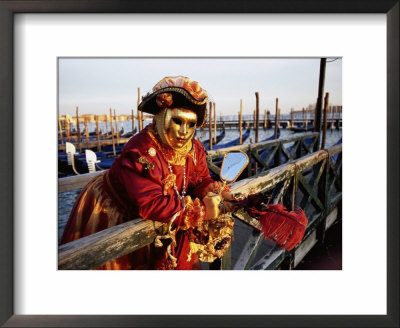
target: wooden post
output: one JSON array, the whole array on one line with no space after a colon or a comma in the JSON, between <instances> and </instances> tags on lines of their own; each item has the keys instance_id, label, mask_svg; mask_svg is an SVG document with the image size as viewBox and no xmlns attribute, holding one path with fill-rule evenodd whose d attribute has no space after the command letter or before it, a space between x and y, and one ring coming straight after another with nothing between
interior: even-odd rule
<instances>
[{"instance_id":1,"label":"wooden post","mask_svg":"<svg viewBox=\"0 0 400 328\"><path fill-rule=\"evenodd\" d=\"M305 110L303 106L302 111L303 126L305 127L306 126L305 119Z\"/></svg>"},{"instance_id":2,"label":"wooden post","mask_svg":"<svg viewBox=\"0 0 400 328\"><path fill-rule=\"evenodd\" d=\"M216 123L217 125L216 119L217 121L216 112L215 102L213 103L214 113L214 144L218 143L217 142L217 128Z\"/></svg>"},{"instance_id":3,"label":"wooden post","mask_svg":"<svg viewBox=\"0 0 400 328\"><path fill-rule=\"evenodd\" d=\"M66 127L65 125L67 139L70 143L70 128L71 130L69 119L68 121L66 116L65 118L66 122Z\"/></svg>"},{"instance_id":4,"label":"wooden post","mask_svg":"<svg viewBox=\"0 0 400 328\"><path fill-rule=\"evenodd\" d=\"M267 129L270 128L270 117L269 119L270 112L268 109L266 113L267 117L267 125L266 123Z\"/></svg>"},{"instance_id":5,"label":"wooden post","mask_svg":"<svg viewBox=\"0 0 400 328\"><path fill-rule=\"evenodd\" d=\"M113 153L115 157L116 155L115 142L114 138L113 121L112 113L112 109L110 107L110 117L111 133L112 137Z\"/></svg>"},{"instance_id":6,"label":"wooden post","mask_svg":"<svg viewBox=\"0 0 400 328\"><path fill-rule=\"evenodd\" d=\"M212 150L213 139L212 138L212 102L209 102L209 149Z\"/></svg>"},{"instance_id":7,"label":"wooden post","mask_svg":"<svg viewBox=\"0 0 400 328\"><path fill-rule=\"evenodd\" d=\"M100 139L99 128L99 124L98 115L95 116L96 125L96 129L97 143L97 149L99 153L101 150Z\"/></svg>"},{"instance_id":8,"label":"wooden post","mask_svg":"<svg viewBox=\"0 0 400 328\"><path fill-rule=\"evenodd\" d=\"M278 108L278 130L280 127L280 108Z\"/></svg>"},{"instance_id":9,"label":"wooden post","mask_svg":"<svg viewBox=\"0 0 400 328\"><path fill-rule=\"evenodd\" d=\"M314 118L315 126L314 131L317 132L321 132L322 109L322 105L324 92L325 74L326 68L326 58L321 58L320 65L319 85L318 90L318 95L315 114L315 120ZM320 149L320 134L317 138L317 141L314 146L314 151L316 151Z\"/></svg>"},{"instance_id":10,"label":"wooden post","mask_svg":"<svg viewBox=\"0 0 400 328\"><path fill-rule=\"evenodd\" d=\"M132 137L134 134L134 119L135 121L134 116L134 110L133 109L131 110L132 120L131 118L132 122Z\"/></svg>"},{"instance_id":11,"label":"wooden post","mask_svg":"<svg viewBox=\"0 0 400 328\"><path fill-rule=\"evenodd\" d=\"M290 112L291 117L291 121L290 124L291 122L291 127L295 126L294 125L294 110L295 109L291 108L291 114Z\"/></svg>"},{"instance_id":12,"label":"wooden post","mask_svg":"<svg viewBox=\"0 0 400 328\"><path fill-rule=\"evenodd\" d=\"M329 104L329 93L327 92L325 96L324 107L324 114L323 129L323 133L322 140L321 149L324 149L325 147L326 138L327 124L327 112Z\"/></svg>"},{"instance_id":13,"label":"wooden post","mask_svg":"<svg viewBox=\"0 0 400 328\"><path fill-rule=\"evenodd\" d=\"M331 132L332 132L334 128L334 112L336 111L336 107L338 106L334 106L332 107L331 108Z\"/></svg>"},{"instance_id":14,"label":"wooden post","mask_svg":"<svg viewBox=\"0 0 400 328\"><path fill-rule=\"evenodd\" d=\"M84 124L86 139L86 148L89 148L89 139L88 124L86 119L84 120Z\"/></svg>"},{"instance_id":15,"label":"wooden post","mask_svg":"<svg viewBox=\"0 0 400 328\"><path fill-rule=\"evenodd\" d=\"M77 137L79 152L81 152L81 136L80 129L79 118L79 114L78 105L76 108L76 113L77 129L77 135L78 133Z\"/></svg>"},{"instance_id":16,"label":"wooden post","mask_svg":"<svg viewBox=\"0 0 400 328\"><path fill-rule=\"evenodd\" d=\"M86 142L89 142L89 136L88 127L88 123L86 119L84 121L84 125L86 140Z\"/></svg>"},{"instance_id":17,"label":"wooden post","mask_svg":"<svg viewBox=\"0 0 400 328\"><path fill-rule=\"evenodd\" d=\"M138 88L138 92L137 109L137 115L138 121L139 133L143 128L142 113L139 109L140 99L140 88Z\"/></svg>"},{"instance_id":18,"label":"wooden post","mask_svg":"<svg viewBox=\"0 0 400 328\"><path fill-rule=\"evenodd\" d=\"M108 115L106 115L105 120L106 125L106 129L105 138L109 137L108 136Z\"/></svg>"},{"instance_id":19,"label":"wooden post","mask_svg":"<svg viewBox=\"0 0 400 328\"><path fill-rule=\"evenodd\" d=\"M255 92L256 99L256 103L255 120L255 142L258 143L259 139L258 133L259 125L259 93L257 92Z\"/></svg>"},{"instance_id":20,"label":"wooden post","mask_svg":"<svg viewBox=\"0 0 400 328\"><path fill-rule=\"evenodd\" d=\"M114 108L114 117L115 131L117 139L117 143L119 147L119 133L117 119L116 115L116 111Z\"/></svg>"},{"instance_id":21,"label":"wooden post","mask_svg":"<svg viewBox=\"0 0 400 328\"><path fill-rule=\"evenodd\" d=\"M61 144L64 144L63 139L63 132L60 118L59 116L58 121L59 129ZM64 126L66 127L66 121L64 121ZM64 129L66 130L66 128Z\"/></svg>"},{"instance_id":22,"label":"wooden post","mask_svg":"<svg viewBox=\"0 0 400 328\"><path fill-rule=\"evenodd\" d=\"M278 138L277 137L278 125L278 120L279 104L279 100L280 99L276 98L276 105L275 118L274 135L274 139Z\"/></svg>"},{"instance_id":23,"label":"wooden post","mask_svg":"<svg viewBox=\"0 0 400 328\"><path fill-rule=\"evenodd\" d=\"M243 129L242 124L242 99L240 99L240 104L239 121L239 137L240 137L239 142L240 146L243 142L242 139L242 127Z\"/></svg>"},{"instance_id":24,"label":"wooden post","mask_svg":"<svg viewBox=\"0 0 400 328\"><path fill-rule=\"evenodd\" d=\"M307 132L308 129L308 106L305 111L305 124L304 126Z\"/></svg>"}]
</instances>

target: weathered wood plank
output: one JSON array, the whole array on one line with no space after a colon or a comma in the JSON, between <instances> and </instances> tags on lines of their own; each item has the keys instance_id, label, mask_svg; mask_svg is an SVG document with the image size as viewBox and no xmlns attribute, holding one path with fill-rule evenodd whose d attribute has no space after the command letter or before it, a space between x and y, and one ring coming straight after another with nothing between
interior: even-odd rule
<instances>
[{"instance_id":1,"label":"weathered wood plank","mask_svg":"<svg viewBox=\"0 0 400 328\"><path fill-rule=\"evenodd\" d=\"M336 170L337 170L332 161L330 159L329 161L329 165L334 176L334 178L332 182L332 185L335 184L336 188L340 190L341 190L342 186L341 184L341 180ZM332 187L331 185L330 189L331 191L331 187Z\"/></svg>"},{"instance_id":2,"label":"weathered wood plank","mask_svg":"<svg viewBox=\"0 0 400 328\"><path fill-rule=\"evenodd\" d=\"M95 268L100 266L111 260L132 252L154 241L156 234L156 230L162 226L162 223L143 219L135 219L127 222L79 239L63 245L59 246L58 251L58 268L61 270L85 270Z\"/></svg>"},{"instance_id":3,"label":"weathered wood plank","mask_svg":"<svg viewBox=\"0 0 400 328\"><path fill-rule=\"evenodd\" d=\"M255 150L253 150L251 154L252 154L252 156L257 162L259 164L262 166L262 170L267 169L268 167L261 158L257 151Z\"/></svg>"},{"instance_id":4,"label":"weathered wood plank","mask_svg":"<svg viewBox=\"0 0 400 328\"><path fill-rule=\"evenodd\" d=\"M320 179L324 171L326 165L326 161L323 161L320 166L318 170L315 170L314 168L313 176L312 176L310 181L311 189L314 189L315 186L318 185ZM309 195L304 197L300 204L300 206L305 212L311 200L311 195Z\"/></svg>"},{"instance_id":5,"label":"weathered wood plank","mask_svg":"<svg viewBox=\"0 0 400 328\"><path fill-rule=\"evenodd\" d=\"M294 267L296 267L301 261L305 256L318 241L317 236L317 232L315 229L296 249L294 253Z\"/></svg>"},{"instance_id":6,"label":"weathered wood plank","mask_svg":"<svg viewBox=\"0 0 400 328\"><path fill-rule=\"evenodd\" d=\"M289 161L293 160L293 156L291 152L287 151L286 146L285 148L282 144L281 146L281 150L283 154L284 153L288 159L288 161Z\"/></svg>"},{"instance_id":7,"label":"weathered wood plank","mask_svg":"<svg viewBox=\"0 0 400 328\"><path fill-rule=\"evenodd\" d=\"M234 194L244 194L264 192L274 186L278 183L287 179L294 175L295 167L293 164L289 164L271 169L264 173L264 172L254 177L249 178L238 181L232 184L231 189Z\"/></svg>"},{"instance_id":8,"label":"weathered wood plank","mask_svg":"<svg viewBox=\"0 0 400 328\"><path fill-rule=\"evenodd\" d=\"M210 170L215 174L219 176L220 174L220 168L214 164L210 161L207 161L207 163L209 170Z\"/></svg>"},{"instance_id":9,"label":"weathered wood plank","mask_svg":"<svg viewBox=\"0 0 400 328\"><path fill-rule=\"evenodd\" d=\"M256 254L263 240L263 238L262 233L257 230L253 230L252 233L246 243L238 259L233 268L235 270L239 270L248 269Z\"/></svg>"},{"instance_id":10,"label":"weathered wood plank","mask_svg":"<svg viewBox=\"0 0 400 328\"><path fill-rule=\"evenodd\" d=\"M316 196L314 192L305 179L302 174L299 174L298 179L299 183L299 188L301 188L306 195L307 193L310 197L311 195L312 202L317 206L318 206L320 211L324 211L324 207L322 203L318 197Z\"/></svg>"},{"instance_id":11,"label":"weathered wood plank","mask_svg":"<svg viewBox=\"0 0 400 328\"><path fill-rule=\"evenodd\" d=\"M298 166L299 172L301 172L309 168L310 168L319 162L323 160L328 157L328 153L324 150L321 150L304 156L292 162Z\"/></svg>"},{"instance_id":12,"label":"weathered wood plank","mask_svg":"<svg viewBox=\"0 0 400 328\"><path fill-rule=\"evenodd\" d=\"M274 269L279 266L279 264L283 261L285 257L286 251L278 248L279 247L274 247L274 248L260 259L258 262L249 268L251 270L267 270Z\"/></svg>"},{"instance_id":13,"label":"weathered wood plank","mask_svg":"<svg viewBox=\"0 0 400 328\"><path fill-rule=\"evenodd\" d=\"M338 208L337 206L328 214L326 219L325 230L328 230L331 225L335 222L338 217Z\"/></svg>"},{"instance_id":14,"label":"weathered wood plank","mask_svg":"<svg viewBox=\"0 0 400 328\"><path fill-rule=\"evenodd\" d=\"M67 177L58 179L58 193L60 193L77 189L82 188L88 183L91 179L100 174L105 174L106 170L102 171L98 171L90 173L83 174L75 176Z\"/></svg>"},{"instance_id":15,"label":"weathered wood plank","mask_svg":"<svg viewBox=\"0 0 400 328\"><path fill-rule=\"evenodd\" d=\"M330 158L331 157L341 152L342 152L342 144L337 144L339 145L335 145L331 147L327 150L329 154Z\"/></svg>"},{"instance_id":16,"label":"weathered wood plank","mask_svg":"<svg viewBox=\"0 0 400 328\"><path fill-rule=\"evenodd\" d=\"M258 230L260 230L260 226L257 219L251 217L247 212L242 209L239 209L239 210L233 213L233 216L237 218L254 228Z\"/></svg>"}]
</instances>

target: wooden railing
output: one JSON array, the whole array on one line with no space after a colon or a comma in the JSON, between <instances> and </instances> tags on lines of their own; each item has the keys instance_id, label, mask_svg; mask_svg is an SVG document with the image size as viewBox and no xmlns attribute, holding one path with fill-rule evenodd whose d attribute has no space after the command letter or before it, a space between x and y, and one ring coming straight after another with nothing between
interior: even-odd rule
<instances>
[{"instance_id":1,"label":"wooden railing","mask_svg":"<svg viewBox=\"0 0 400 328\"><path fill-rule=\"evenodd\" d=\"M283 202L289 209L298 204L304 209L309 219L309 224L302 242L293 250L289 252L278 249L273 242L265 241L259 231L258 221L250 217L242 209L234 213L236 223L245 222L247 226L251 227L248 239L239 256L235 259L233 252L228 251L222 259L215 262L209 267L227 269L257 269L294 268L317 241L323 241L325 232L330 226L341 214L341 187L342 149L340 144L328 150L323 150L309 154L298 159L266 171L264 170L256 176L243 179L232 184L232 191L236 194L245 194L257 192L268 193L274 202ZM153 242L156 235L165 232L166 227L161 223L138 218L69 243L59 246L59 269L88 269L95 268L111 260L129 253ZM216 151L209 155L215 157L223 155ZM263 251L261 257L258 251L262 247ZM231 248L236 247L234 241ZM273 145L278 147L274 140Z\"/></svg>"}]
</instances>

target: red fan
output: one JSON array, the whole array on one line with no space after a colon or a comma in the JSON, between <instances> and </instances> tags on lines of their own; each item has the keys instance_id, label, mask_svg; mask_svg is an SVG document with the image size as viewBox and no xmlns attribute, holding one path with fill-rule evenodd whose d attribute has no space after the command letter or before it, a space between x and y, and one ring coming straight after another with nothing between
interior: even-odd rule
<instances>
[{"instance_id":1,"label":"red fan","mask_svg":"<svg viewBox=\"0 0 400 328\"><path fill-rule=\"evenodd\" d=\"M296 207L293 211L288 211L282 203L276 204L271 204L267 205L262 202L262 195L252 195L242 203L243 206L249 215L258 219L265 238L272 240L277 243L277 245L289 251L293 249L303 238L308 221L304 212L300 207Z\"/></svg>"}]
</instances>

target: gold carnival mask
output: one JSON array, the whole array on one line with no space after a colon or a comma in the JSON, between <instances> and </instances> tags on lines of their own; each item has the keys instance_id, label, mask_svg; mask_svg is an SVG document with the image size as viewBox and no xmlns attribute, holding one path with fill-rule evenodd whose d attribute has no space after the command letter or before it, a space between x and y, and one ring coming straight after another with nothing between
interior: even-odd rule
<instances>
[{"instance_id":1,"label":"gold carnival mask","mask_svg":"<svg viewBox=\"0 0 400 328\"><path fill-rule=\"evenodd\" d=\"M196 113L191 110L183 108L167 108L160 111L155 117L157 131L164 143L165 143L173 149L178 151L191 146L191 141L194 135L196 128L197 117Z\"/></svg>"}]
</instances>

